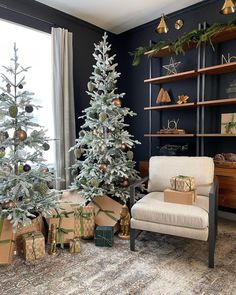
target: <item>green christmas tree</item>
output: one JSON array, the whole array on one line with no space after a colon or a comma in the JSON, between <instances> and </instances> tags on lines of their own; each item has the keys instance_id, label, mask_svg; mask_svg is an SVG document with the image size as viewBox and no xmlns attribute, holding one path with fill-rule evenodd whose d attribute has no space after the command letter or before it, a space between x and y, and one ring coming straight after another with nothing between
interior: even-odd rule
<instances>
[{"instance_id":1,"label":"green christmas tree","mask_svg":"<svg viewBox=\"0 0 236 295\"><path fill-rule=\"evenodd\" d=\"M0 89L2 93L0 96L0 218L6 218L13 223L14 229L19 224L26 224L39 213L49 210L55 207L57 200L57 191L48 187L52 184L54 180L52 175L44 163L43 155L43 151L48 150L50 146L44 130L37 124L33 120L33 115L34 110L40 107L33 104L32 93L23 89L26 83L24 74L28 71L29 67L25 68L21 67L18 61L17 50L15 43L14 45L14 55L11 61L11 65L4 68L6 72L1 74L3 85Z\"/></svg>"},{"instance_id":2,"label":"green christmas tree","mask_svg":"<svg viewBox=\"0 0 236 295\"><path fill-rule=\"evenodd\" d=\"M70 149L74 151L77 160L72 167L72 173L76 175L75 179L71 186L72 189L79 189L84 197L88 200L92 200L96 196L108 195L112 197L120 198L125 203L129 197L129 185L139 178L137 171L134 169L135 163L133 160L133 154L132 149L137 143L125 128L129 125L123 121L127 115L133 116L137 115L128 108L122 106L122 99L126 93L120 94L116 93L117 89L116 87L117 79L121 76L116 70L117 64L112 64L116 55L108 56L111 48L107 41L107 34L105 33L102 40L99 44L95 44L95 51L93 55L96 63L93 67L94 69L88 83L88 89L87 94L91 97L90 106L83 111L85 115L81 117L85 119L85 123L81 126L81 130L75 146Z\"/></svg>"}]
</instances>

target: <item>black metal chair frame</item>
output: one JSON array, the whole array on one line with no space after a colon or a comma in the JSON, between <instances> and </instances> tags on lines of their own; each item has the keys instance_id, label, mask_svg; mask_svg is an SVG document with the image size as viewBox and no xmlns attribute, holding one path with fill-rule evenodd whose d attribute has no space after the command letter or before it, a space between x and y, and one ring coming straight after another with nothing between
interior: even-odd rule
<instances>
[{"instance_id":1,"label":"black metal chair frame","mask_svg":"<svg viewBox=\"0 0 236 295\"><path fill-rule=\"evenodd\" d=\"M208 265L210 268L214 268L214 255L215 251L216 239L218 228L218 195L219 187L218 180L219 179L215 178L210 191L209 196L209 224L208 245ZM135 203L136 188L147 181L150 178L147 176L136 182L130 186L130 210ZM135 240L141 231L142 230L132 229L131 227L130 232L130 249L131 251L135 251Z\"/></svg>"}]
</instances>

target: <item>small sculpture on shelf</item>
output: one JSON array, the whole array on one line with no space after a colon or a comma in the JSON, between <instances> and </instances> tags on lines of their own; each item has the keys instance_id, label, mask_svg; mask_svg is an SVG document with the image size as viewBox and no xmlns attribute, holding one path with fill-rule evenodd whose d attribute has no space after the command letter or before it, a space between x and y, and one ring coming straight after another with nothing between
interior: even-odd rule
<instances>
[{"instance_id":1,"label":"small sculpture on shelf","mask_svg":"<svg viewBox=\"0 0 236 295\"><path fill-rule=\"evenodd\" d=\"M177 67L182 63L180 62L176 62L173 57L171 57L168 65L164 65L163 68L167 70L167 74L166 72L167 75L177 74Z\"/></svg>"},{"instance_id":2,"label":"small sculpture on shelf","mask_svg":"<svg viewBox=\"0 0 236 295\"><path fill-rule=\"evenodd\" d=\"M178 129L179 118L178 120L171 119L173 120L168 120L168 124L167 128L164 127L157 132L159 134L184 134L186 133L184 129Z\"/></svg>"},{"instance_id":3,"label":"small sculpture on shelf","mask_svg":"<svg viewBox=\"0 0 236 295\"><path fill-rule=\"evenodd\" d=\"M221 134L235 134L236 132L236 113L222 113L221 116Z\"/></svg>"},{"instance_id":4,"label":"small sculpture on shelf","mask_svg":"<svg viewBox=\"0 0 236 295\"><path fill-rule=\"evenodd\" d=\"M129 210L127 206L128 205L123 205L120 214L120 225L121 229L118 235L119 238L125 240L129 240L130 238L130 233L129 235L130 227L130 215Z\"/></svg>"},{"instance_id":5,"label":"small sculpture on shelf","mask_svg":"<svg viewBox=\"0 0 236 295\"><path fill-rule=\"evenodd\" d=\"M178 98L177 104L184 104L188 102L189 96L185 95L179 95Z\"/></svg>"},{"instance_id":6,"label":"small sculpture on shelf","mask_svg":"<svg viewBox=\"0 0 236 295\"><path fill-rule=\"evenodd\" d=\"M171 99L168 92L162 88L161 88L158 94L156 101L157 104L166 103L172 102L171 101Z\"/></svg>"}]
</instances>

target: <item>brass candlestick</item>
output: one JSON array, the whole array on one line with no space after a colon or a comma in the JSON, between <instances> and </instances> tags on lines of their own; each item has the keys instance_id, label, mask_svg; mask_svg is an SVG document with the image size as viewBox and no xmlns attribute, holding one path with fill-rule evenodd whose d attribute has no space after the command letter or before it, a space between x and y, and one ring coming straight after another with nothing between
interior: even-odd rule
<instances>
[{"instance_id":1,"label":"brass candlestick","mask_svg":"<svg viewBox=\"0 0 236 295\"><path fill-rule=\"evenodd\" d=\"M58 253L56 238L57 225L56 224L52 224L51 226L50 233L50 244L49 255L57 255Z\"/></svg>"}]
</instances>

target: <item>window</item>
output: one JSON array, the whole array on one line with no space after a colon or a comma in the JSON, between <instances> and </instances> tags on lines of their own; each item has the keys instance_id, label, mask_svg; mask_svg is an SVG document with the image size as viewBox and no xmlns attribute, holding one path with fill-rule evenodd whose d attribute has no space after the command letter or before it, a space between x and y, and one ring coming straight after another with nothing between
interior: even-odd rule
<instances>
[{"instance_id":1,"label":"window","mask_svg":"<svg viewBox=\"0 0 236 295\"><path fill-rule=\"evenodd\" d=\"M26 82L25 89L34 92L34 103L43 107L39 110L34 110L33 116L35 117L35 121L47 130L47 136L51 139L55 139L54 132L53 105L52 86L52 72L51 49L51 35L43 32L39 31L13 23L5 21L0 19L0 72L3 72L1 65L8 66L10 62L10 59L13 55L13 47L15 42L18 49L18 55L20 64L24 67L32 66L26 74ZM55 167L55 144L53 140L49 142L50 146L50 150L44 153L44 157L47 161L47 165L52 168Z\"/></svg>"}]
</instances>

